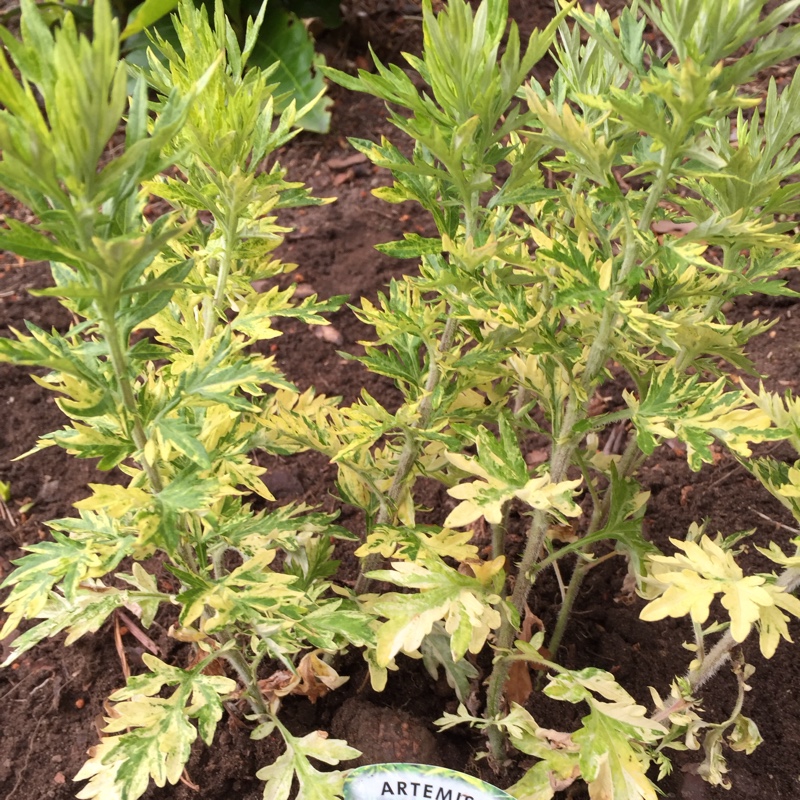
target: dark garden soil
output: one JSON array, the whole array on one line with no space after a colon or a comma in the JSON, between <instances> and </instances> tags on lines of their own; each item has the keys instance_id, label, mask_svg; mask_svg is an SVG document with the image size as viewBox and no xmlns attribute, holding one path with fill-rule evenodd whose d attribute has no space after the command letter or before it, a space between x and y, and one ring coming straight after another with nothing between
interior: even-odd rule
<instances>
[{"instance_id":1,"label":"dark garden soil","mask_svg":"<svg viewBox=\"0 0 800 800\"><path fill-rule=\"evenodd\" d=\"M375 138L390 133L380 102L332 87L333 127L329 137L301 135L280 155L291 179L307 181L319 195L339 197L334 205L288 213L281 221L294 227L283 248L283 259L298 263L297 281L323 296L346 294L355 305L364 296L371 298L409 265L378 254L372 246L411 231L429 233L429 221L413 206L390 206L373 198L369 191L389 178L353 153L345 137ZM71 781L97 737L105 698L124 683L113 623L63 649L60 639L42 644L0 674L0 800L66 799L81 788ZM493 778L477 755L485 744L466 730L433 737L431 721L454 707L446 688L432 682L418 662L406 661L380 696L370 691L361 658L342 665L351 682L313 706L304 698L289 698L284 707L286 723L298 733L324 728L364 751L361 762L424 761L470 772L505 786L519 776L524 760L510 764L503 778ZM13 497L4 516L0 507L0 581L9 573L23 546L46 537L45 521L69 514L72 503L88 494L86 483L118 480L117 473L97 473L89 462L73 459L53 448L19 462L11 460L33 446L39 434L61 427L63 420L51 396L32 381L25 370L0 364L0 480L11 483ZM692 637L684 621L645 623L637 618L643 602L623 592L624 564L612 558L588 574L559 658L570 669L593 665L610 671L640 702L650 705L649 685L666 695L671 680L685 671L691 656L680 644ZM744 652L756 669L743 710L758 724L765 741L750 757L728 752L732 790L712 789L690 773L698 753L677 755L674 774L662 782L666 797L688 800L788 800L800 796L800 661L795 647L784 643L771 661L765 661L750 642ZM653 542L668 549L668 536L683 537L690 523L707 519L711 532L757 529L752 544L787 543L794 520L722 450L718 463L693 474L680 451L662 445L642 469L643 484L652 492L645 528ZM391 408L399 401L394 386L336 354L339 349L354 354L370 333L346 307L332 317L335 342L317 338L311 329L293 320L285 324L274 351L285 374L298 385L353 401L363 388ZM247 724L234 707L221 723L213 749L197 747L186 770L187 783L148 791L147 799L257 800L263 788L253 774L281 753L276 738L251 742ZM399 0L372 0L350 14L347 25L322 37L321 45L330 63L345 69L368 65L367 40L386 61L420 45L418 4ZM776 326L753 342L749 353L771 390L800 388L800 304L784 298L748 298L729 311L735 319L775 319ZM336 469L321 456L308 454L287 459L261 457L268 485L279 502L302 500L329 509L339 508L342 523L358 533L362 522L351 507L338 508L331 492ZM52 300L32 298L26 290L48 284L48 268L4 254L0 263L0 336L27 320L64 330L70 322L68 313ZM581 709L534 694L528 706L542 726L570 730L577 726ZM725 720L735 698L735 679L724 669L703 694L706 717ZM541 580L530 598L531 610L551 628L561 597L553 576ZM511 11L525 32L548 21L550 1L512 0ZM187 651L164 634L171 620L159 619L150 632L164 659L182 663ZM426 499L432 521L441 521L454 502L434 488ZM142 647L133 635L121 633L120 646L134 671L141 662ZM609 408L621 402L622 385L609 384L603 396ZM746 569L769 568L750 544ZM0 197L0 212L9 217L19 214L7 197ZM346 576L354 577L354 558L343 552ZM548 79L549 66L542 64L538 77ZM573 787L572 798L585 797L583 788ZM778 448L774 454L791 459L792 453ZM3 658L13 642L0 642ZM790 278L800 290L800 274Z\"/></svg>"}]
</instances>

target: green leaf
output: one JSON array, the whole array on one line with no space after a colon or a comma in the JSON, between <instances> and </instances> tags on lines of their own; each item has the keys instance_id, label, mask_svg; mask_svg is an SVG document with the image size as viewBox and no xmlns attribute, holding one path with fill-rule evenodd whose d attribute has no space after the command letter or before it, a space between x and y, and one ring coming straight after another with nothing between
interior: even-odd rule
<instances>
[{"instance_id":1,"label":"green leaf","mask_svg":"<svg viewBox=\"0 0 800 800\"><path fill-rule=\"evenodd\" d=\"M159 435L173 446L181 453L189 458L200 466L207 469L211 469L211 460L207 451L198 439L199 427L179 419L160 419L156 427Z\"/></svg>"},{"instance_id":2,"label":"green leaf","mask_svg":"<svg viewBox=\"0 0 800 800\"><path fill-rule=\"evenodd\" d=\"M180 779L198 731L190 720L197 719L202 738L209 744L223 712L222 700L236 688L235 682L225 677L202 674L208 658L190 671L168 666L148 653L142 657L152 672L129 678L127 687L113 694L113 716L106 718L105 734L118 734L105 736L76 776L74 780L88 780L88 784L76 796L82 800L116 797L135 800L145 792L151 778L158 787L176 784ZM170 697L153 696L165 685L177 687Z\"/></svg>"},{"instance_id":3,"label":"green leaf","mask_svg":"<svg viewBox=\"0 0 800 800\"><path fill-rule=\"evenodd\" d=\"M479 673L476 667L465 658L457 660L453 658L450 642L451 638L446 632L442 624L437 621L431 631L425 638L420 647L425 668L434 680L438 680L439 666L443 667L448 685L454 690L460 702L466 703L472 690L473 683L477 680Z\"/></svg>"},{"instance_id":4,"label":"green leaf","mask_svg":"<svg viewBox=\"0 0 800 800\"><path fill-rule=\"evenodd\" d=\"M295 800L331 800L342 796L344 773L336 770L323 772L318 770L311 765L309 758L320 760L329 765L338 765L340 761L353 759L361 755L359 751L347 745L345 741L336 739L329 739L323 731L316 731L299 738L292 736L281 725L281 731L286 741L286 752L272 764L259 770L256 774L258 778L266 782L263 794L264 800L288 800L293 781L297 780L298 790Z\"/></svg>"},{"instance_id":5,"label":"green leaf","mask_svg":"<svg viewBox=\"0 0 800 800\"><path fill-rule=\"evenodd\" d=\"M120 39L124 40L152 25L177 7L179 0L146 0L131 12L128 22L126 26L120 35Z\"/></svg>"},{"instance_id":6,"label":"green leaf","mask_svg":"<svg viewBox=\"0 0 800 800\"><path fill-rule=\"evenodd\" d=\"M375 249L382 253L393 257L402 259L415 258L428 254L439 254L443 249L441 238L426 238L414 233L408 234L404 234L405 241L397 241L375 245Z\"/></svg>"},{"instance_id":7,"label":"green leaf","mask_svg":"<svg viewBox=\"0 0 800 800\"><path fill-rule=\"evenodd\" d=\"M505 504L516 497L535 509L547 510L566 516L578 516L582 512L573 499L573 491L582 483L581 479L552 483L548 472L531 478L521 452L516 433L504 415L499 419L500 439L496 439L486 428L480 426L475 434L478 456L473 459L458 453L445 453L447 460L461 471L477 475L479 479L470 483L461 483L448 490L448 494L462 501L448 516L444 523L444 527L462 527L483 516L493 525L501 521Z\"/></svg>"},{"instance_id":8,"label":"green leaf","mask_svg":"<svg viewBox=\"0 0 800 800\"><path fill-rule=\"evenodd\" d=\"M550 697L572 703L587 702L591 712L581 720L583 726L571 736L571 741L579 747L578 763L581 777L588 783L591 797L601 797L610 800L657 800L656 789L646 775L651 759L645 744L656 742L669 732L663 725L650 719L646 708L640 705L618 684L610 673L596 668L587 668L579 671L566 670L551 679L544 692ZM539 744L533 752L540 757L549 757Z\"/></svg>"}]
</instances>

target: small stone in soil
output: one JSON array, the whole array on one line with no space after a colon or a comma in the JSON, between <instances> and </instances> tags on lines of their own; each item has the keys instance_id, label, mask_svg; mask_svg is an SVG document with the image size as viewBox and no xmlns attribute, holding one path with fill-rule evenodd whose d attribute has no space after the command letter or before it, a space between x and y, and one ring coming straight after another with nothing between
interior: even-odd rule
<instances>
[{"instance_id":1,"label":"small stone in soil","mask_svg":"<svg viewBox=\"0 0 800 800\"><path fill-rule=\"evenodd\" d=\"M348 740L348 744L362 751L362 756L348 763L348 767L360 766L369 764L399 762L428 764L443 767L444 762L435 737L421 721L405 712L378 706L368 701L357 698L349 698L335 715L331 725L334 736Z\"/></svg>"}]
</instances>

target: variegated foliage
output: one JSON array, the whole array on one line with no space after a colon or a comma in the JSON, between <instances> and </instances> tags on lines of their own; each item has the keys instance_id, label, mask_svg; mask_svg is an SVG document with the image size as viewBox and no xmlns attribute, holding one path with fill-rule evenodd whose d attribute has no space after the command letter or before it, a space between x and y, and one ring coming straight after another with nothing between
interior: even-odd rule
<instances>
[{"instance_id":1,"label":"variegated foliage","mask_svg":"<svg viewBox=\"0 0 800 800\"><path fill-rule=\"evenodd\" d=\"M798 403L731 382L728 368L753 371L743 349L764 323L728 324L724 304L753 292L792 295L779 274L797 262L800 79L755 98L743 87L760 70L800 52L800 28L783 24L799 2L790 0L766 12L764 0L669 0L633 3L617 20L566 2L550 26L522 43L504 0L452 1L438 16L423 2L424 53L405 57L417 80L395 65L354 77L328 69L333 80L387 100L391 122L415 141L410 156L389 140L352 142L395 180L375 193L389 203L415 201L431 214L438 235L382 244L382 252L419 260L421 268L354 312L376 332L359 361L395 382L404 401L391 411L365 392L353 405L293 388L256 345L279 334L271 320L288 315L316 325L341 301L293 300L293 289L254 293L251 282L291 270L273 255L284 231L274 217L279 208L316 202L273 161L303 108L275 114L270 71L245 70L261 19L252 22L242 50L218 7L213 24L187 1L175 23L182 46L140 71L129 99L108 5L97 0L93 41L79 37L69 18L54 34L25 0L21 40L2 34L12 65L0 61L0 184L36 215L37 224L7 223L0 245L52 264L53 294L72 311L77 323L64 334L35 328L0 339L0 358L50 370L36 380L55 392L70 424L38 442L125 472L126 486L94 485L76 517L52 522L53 540L30 546L6 582L4 637L26 618L37 621L16 639L12 660L47 636L66 630L68 644L125 607L149 627L162 605L177 606L180 621L171 633L194 648L193 664L183 669L148 657L148 671L114 694L105 736L80 774L83 798L137 798L149 783L177 782L196 736L210 744L227 698L250 702L257 737L282 735L286 752L259 772L267 798L336 797L343 773L316 770L309 758L334 766L357 752L320 732L296 737L279 719L280 698L294 691L317 697L343 683L324 655L361 647L375 689L383 688L400 655L421 657L432 675L443 669L463 706L442 724L465 722L487 730L495 759L507 742L539 761L512 790L519 798L546 800L581 777L596 800L655 800L651 764L669 771L669 748L706 748L700 775L725 783L724 743L749 752L760 738L741 706L752 668L733 659L740 692L729 719L714 725L701 720L694 694L755 628L767 658L787 634L800 565L775 542L765 552L784 571L746 576L736 562L736 536L710 538L700 526L676 533L674 554L660 554L641 532L648 497L636 480L637 469L662 441L678 440L695 470L726 446L800 519L800 466L751 457L752 443L781 439L800 444ZM651 713L600 669L566 670L557 664L558 647L578 588L603 541L627 561L647 619L689 615L695 629L694 660ZM283 455L315 449L337 464L340 497L363 511L367 532L358 549L365 571L354 591L335 583L334 539L353 537L328 514L274 503L250 454L255 447ZM576 732L544 731L527 709L503 703L510 670L523 661L550 672L545 694L589 709ZM573 569L556 629L523 642L520 621L537 574L558 562ZM420 476L441 482L455 502L436 525L418 525L415 486ZM519 565L509 563L504 533L512 504L530 523ZM627 377L623 408L598 412L593 400L614 369ZM479 676L469 655L496 650L483 717L472 712ZM559 67L547 90L528 75L549 50ZM524 456L531 431L549 440L547 457L532 467ZM479 554L471 530L484 519L492 531L492 554ZM659 56L643 34L648 23L660 29L673 51ZM143 214L148 194L163 198L174 210L154 220ZM622 454L600 449L600 438L613 429L625 434ZM709 623L710 605L718 595L727 616ZM125 147L106 150L122 119ZM156 554L173 579L165 583L151 566ZM378 593L374 581L392 583L399 591Z\"/></svg>"}]
</instances>

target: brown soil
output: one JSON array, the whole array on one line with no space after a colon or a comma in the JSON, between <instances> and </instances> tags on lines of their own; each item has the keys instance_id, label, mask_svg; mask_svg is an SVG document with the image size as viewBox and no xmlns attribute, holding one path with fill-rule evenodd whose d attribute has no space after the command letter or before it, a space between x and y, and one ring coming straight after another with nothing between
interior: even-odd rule
<instances>
[{"instance_id":1,"label":"brown soil","mask_svg":"<svg viewBox=\"0 0 800 800\"><path fill-rule=\"evenodd\" d=\"M408 265L378 254L372 246L411 231L427 232L429 223L414 206L386 206L369 193L389 177L366 163L342 162L352 154L346 136L373 138L390 133L379 101L330 87L335 102L332 131L328 137L300 136L281 156L291 179L307 181L319 195L337 195L337 204L287 214L283 222L296 228L284 245L283 258L298 263L303 280L322 296L346 294L355 305L362 296L372 297ZM73 797L78 788L71 780L98 737L97 726L106 696L124 683L111 625L65 649L56 641L43 644L0 675L0 797L11 800ZM299 732L321 728L349 738L366 752L363 760L421 760L492 777L475 757L485 744L464 730L433 738L431 721L454 704L414 661L406 661L380 696L364 688L363 662L357 656L344 666L352 681L316 706L292 697L285 705L287 725ZM87 494L86 483L116 480L115 473L96 473L88 462L73 459L52 448L20 462L10 460L34 446L37 436L64 424L52 398L32 382L24 370L0 364L0 480L12 483L12 525L0 518L0 580L6 576L23 545L46 537L45 521L70 514L71 504ZM639 701L649 703L648 685L665 694L672 678L685 670L690 656L680 645L692 636L684 621L640 622L641 600L622 601L623 566L613 559L593 571L582 589L560 659L568 668L595 666L610 670ZM681 768L699 760L695 752L675 757L675 772L662 783L666 797L688 800L789 800L800 795L800 695L797 691L800 665L792 645L783 645L769 662L749 643L745 655L757 668L743 711L756 721L766 741L751 757L728 752L733 790L711 789ZM644 465L643 481L652 493L646 531L660 547L672 536L682 537L691 522L708 519L711 531L757 530L753 543L787 542L793 519L730 458L692 474L681 455L665 445ZM346 307L331 318L343 343L322 342L305 326L290 321L276 344L281 368L300 386L354 400L364 386L388 407L397 403L395 387L336 354L338 349L354 353L369 332ZM213 749L197 747L186 772L201 791L182 784L146 793L152 799L256 800L263 789L253 774L276 757L280 747L272 737L253 743L240 719L231 714L221 723ZM330 63L343 68L366 64L366 42L370 40L385 60L419 47L419 7L412 2L372 0L340 30L326 34L321 43ZM749 298L731 311L738 320L756 316L779 320L771 332L754 341L749 353L773 390L800 386L800 305L788 299ZM54 301L31 298L26 290L48 284L45 265L22 265L6 253L0 262L0 330L22 326L23 320L63 329L70 323L67 313ZM290 459L269 459L268 483L278 500L301 499L331 509L334 468L314 454ZM569 730L578 723L580 709L535 695L530 707L541 725ZM724 720L733 700L734 678L724 670L704 693L707 718ZM533 611L551 628L561 599L555 580L542 579L531 599ZM511 11L525 33L548 19L550 2L511 0ZM166 659L184 657L156 623L154 635ZM135 638L123 637L127 660L135 667L140 654ZM341 522L358 532L359 518L344 507ZM764 568L754 548L747 568ZM623 387L611 384L605 394L618 397ZM432 490L431 506L449 501ZM524 762L512 765L507 779L513 779ZM4 197L6 216L18 213ZM539 78L547 79L550 66L543 64ZM23 515L21 505L34 502Z\"/></svg>"}]
</instances>

